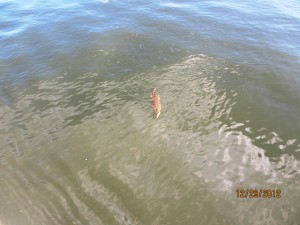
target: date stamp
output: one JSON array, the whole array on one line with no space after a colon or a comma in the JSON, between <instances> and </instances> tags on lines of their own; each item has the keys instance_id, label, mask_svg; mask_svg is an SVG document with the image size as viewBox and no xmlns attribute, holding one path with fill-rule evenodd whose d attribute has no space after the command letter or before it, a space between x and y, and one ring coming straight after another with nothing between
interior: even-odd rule
<instances>
[{"instance_id":1,"label":"date stamp","mask_svg":"<svg viewBox=\"0 0 300 225\"><path fill-rule=\"evenodd\" d=\"M237 198L281 198L281 193L282 193L281 189L238 189L236 190Z\"/></svg>"}]
</instances>

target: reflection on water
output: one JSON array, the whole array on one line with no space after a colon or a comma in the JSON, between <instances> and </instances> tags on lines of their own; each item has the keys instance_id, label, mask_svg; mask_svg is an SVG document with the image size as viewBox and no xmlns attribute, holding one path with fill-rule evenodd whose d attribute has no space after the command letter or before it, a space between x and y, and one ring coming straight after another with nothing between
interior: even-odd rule
<instances>
[{"instance_id":1,"label":"reflection on water","mask_svg":"<svg viewBox=\"0 0 300 225\"><path fill-rule=\"evenodd\" d=\"M0 105L1 143L0 159L1 197L0 220L0 224L265 224L294 224L299 214L298 202L300 190L299 173L299 141L295 138L287 139L268 127L268 123L257 131L257 122L251 119L242 122L240 117L236 115L236 109L241 107L245 95L225 83L232 78L245 79L243 69L238 65L231 65L222 60L203 55L189 56L180 63L159 69L155 68L150 72L131 75L125 79L121 77L114 80L104 80L98 73L85 73L76 77L67 73L58 78L33 81L26 89L16 93L14 105ZM237 199L235 192L236 188L282 189L282 199ZM163 109L159 119L154 121L149 99L149 94L155 84L159 86ZM261 140L274 147L266 150ZM284 149L291 149L287 154Z\"/></svg>"}]
</instances>

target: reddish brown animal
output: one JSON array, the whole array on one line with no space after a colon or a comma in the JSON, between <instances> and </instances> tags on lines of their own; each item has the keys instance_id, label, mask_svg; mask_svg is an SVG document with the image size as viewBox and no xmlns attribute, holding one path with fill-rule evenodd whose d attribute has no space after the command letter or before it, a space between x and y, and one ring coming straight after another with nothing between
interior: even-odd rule
<instances>
[{"instance_id":1,"label":"reddish brown animal","mask_svg":"<svg viewBox=\"0 0 300 225\"><path fill-rule=\"evenodd\" d=\"M152 92L151 91L150 97L152 101L152 107L154 111L155 115L155 119L157 119L159 116L161 112L162 106L161 108L160 96L157 90L157 87L155 87Z\"/></svg>"}]
</instances>

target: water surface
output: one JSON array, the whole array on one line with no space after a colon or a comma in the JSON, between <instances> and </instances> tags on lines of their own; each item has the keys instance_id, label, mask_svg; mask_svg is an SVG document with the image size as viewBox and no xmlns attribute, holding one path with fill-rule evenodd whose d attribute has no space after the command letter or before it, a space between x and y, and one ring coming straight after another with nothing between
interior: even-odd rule
<instances>
[{"instance_id":1,"label":"water surface","mask_svg":"<svg viewBox=\"0 0 300 225\"><path fill-rule=\"evenodd\" d=\"M299 220L300 180L300 124L298 116L300 111L300 50L300 4L296 1L283 2L275 0L260 2L239 3L232 1L157 1L153 2L129 1L27 1L0 1L0 75L0 225L69 224L240 224L286 224L297 225ZM281 198L237 198L236 189L281 189ZM159 88L163 108L161 116L155 121L148 96L156 84Z\"/></svg>"}]
</instances>

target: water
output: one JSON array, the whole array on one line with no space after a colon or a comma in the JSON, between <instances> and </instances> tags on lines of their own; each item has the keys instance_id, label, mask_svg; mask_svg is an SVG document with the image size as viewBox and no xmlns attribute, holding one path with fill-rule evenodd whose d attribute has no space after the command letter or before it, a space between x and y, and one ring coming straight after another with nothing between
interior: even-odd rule
<instances>
[{"instance_id":1,"label":"water","mask_svg":"<svg viewBox=\"0 0 300 225\"><path fill-rule=\"evenodd\" d=\"M300 100L300 3L292 0L285 2L273 0L245 2L227 1L120 1L116 0L90 1L5 1L0 1L0 75L0 225L81 224L213 224L298 225L300 220L300 123L299 118ZM281 189L281 198L237 198L236 189L256 189ZM148 96L155 85L158 85L163 107L161 116L155 121Z\"/></svg>"}]
</instances>

